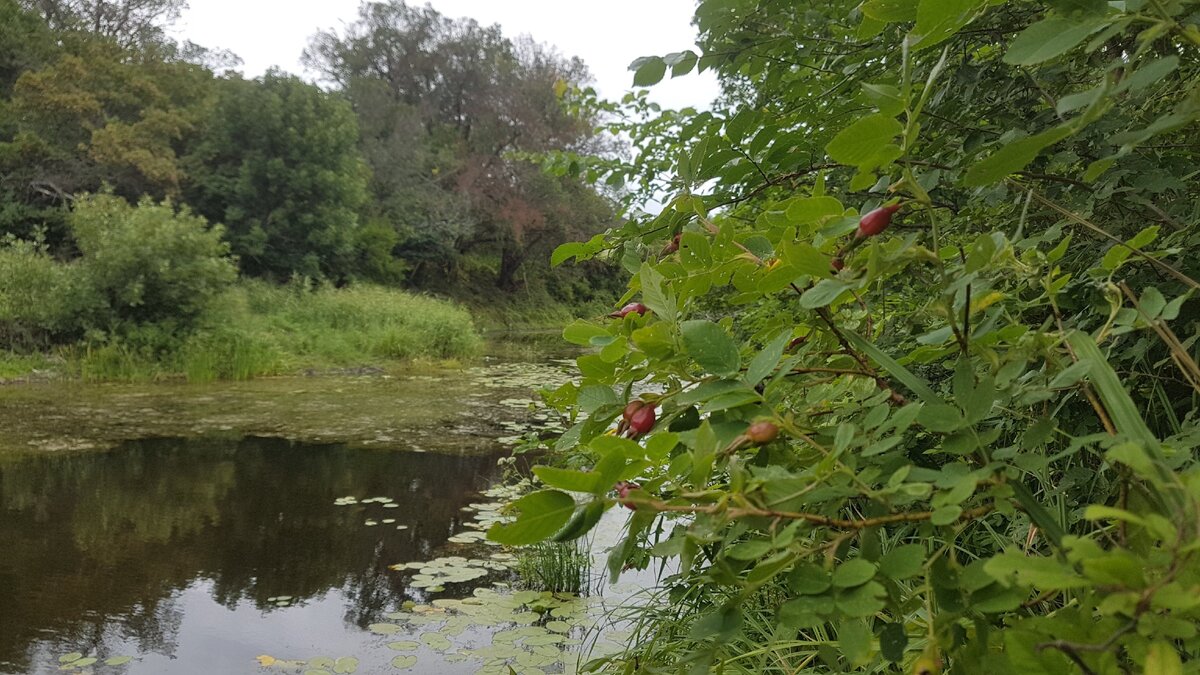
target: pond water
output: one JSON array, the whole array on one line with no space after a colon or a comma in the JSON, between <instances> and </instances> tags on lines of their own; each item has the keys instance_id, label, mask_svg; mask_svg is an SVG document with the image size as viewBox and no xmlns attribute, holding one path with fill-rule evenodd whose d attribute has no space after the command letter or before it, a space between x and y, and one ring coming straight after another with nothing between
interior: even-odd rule
<instances>
[{"instance_id":1,"label":"pond water","mask_svg":"<svg viewBox=\"0 0 1200 675\"><path fill-rule=\"evenodd\" d=\"M312 673L375 673L574 672L579 652L597 636L589 629L604 612L606 599L518 591L512 553L482 541L482 530L497 517L498 459L510 453L500 439L531 428L554 429L559 421L530 403L532 386L554 386L565 377L562 364L492 364L457 373L393 377L319 378L192 386L14 387L0 392L0 673ZM623 637L612 629L597 651L614 651Z\"/></svg>"}]
</instances>

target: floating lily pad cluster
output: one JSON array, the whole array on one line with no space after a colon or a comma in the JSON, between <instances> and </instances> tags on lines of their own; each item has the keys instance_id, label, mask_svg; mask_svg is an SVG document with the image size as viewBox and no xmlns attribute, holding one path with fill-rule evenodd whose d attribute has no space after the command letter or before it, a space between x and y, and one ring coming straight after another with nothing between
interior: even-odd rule
<instances>
[{"instance_id":1,"label":"floating lily pad cluster","mask_svg":"<svg viewBox=\"0 0 1200 675\"><path fill-rule=\"evenodd\" d=\"M444 585L450 583L463 583L486 577L492 572L506 572L515 565L515 559L510 554L496 554L493 557L486 559L451 556L439 558L425 562L413 562L390 565L390 569L398 571L416 570L408 585L415 588L423 588L430 592L440 592L445 590Z\"/></svg>"},{"instance_id":2,"label":"floating lily pad cluster","mask_svg":"<svg viewBox=\"0 0 1200 675\"><path fill-rule=\"evenodd\" d=\"M295 601L295 597L288 595L283 595L281 596L275 596L267 598L267 602L276 606L277 607L286 607L291 606Z\"/></svg>"},{"instance_id":3,"label":"floating lily pad cluster","mask_svg":"<svg viewBox=\"0 0 1200 675\"><path fill-rule=\"evenodd\" d=\"M280 659L270 655L261 655L255 658L261 667L276 669L286 672L302 671L304 675L349 675L357 672L359 665L359 659L352 656L344 656L336 658L325 656L319 656L308 659Z\"/></svg>"},{"instance_id":4,"label":"floating lily pad cluster","mask_svg":"<svg viewBox=\"0 0 1200 675\"><path fill-rule=\"evenodd\" d=\"M345 496L335 500L334 504L338 506L347 506L379 504L384 509L394 509L399 508L399 504L389 497L374 497L360 500L353 496ZM364 522L364 526L391 525L397 522L396 518L386 517L375 518L369 517ZM409 529L407 525L400 524L395 526L397 530Z\"/></svg>"},{"instance_id":5,"label":"floating lily pad cluster","mask_svg":"<svg viewBox=\"0 0 1200 675\"><path fill-rule=\"evenodd\" d=\"M396 640L387 644L388 648L402 652L435 651L443 661L480 664L475 672L485 675L508 675L510 670L527 675L542 675L547 672L570 674L576 673L579 656L587 646L592 657L620 650L624 634L607 631L604 641L592 645L587 635L589 628L603 622L605 609L599 598L582 598L575 595L528 591L505 593L490 588L476 588L472 597L461 599L437 599L428 604L407 605L406 610L386 615L396 623L373 624L369 629L384 636L403 632L420 636L415 639ZM397 669L418 669L419 655L404 654L393 658L392 665ZM468 630L482 628L494 628L488 644L477 644L478 632Z\"/></svg>"},{"instance_id":6,"label":"floating lily pad cluster","mask_svg":"<svg viewBox=\"0 0 1200 675\"><path fill-rule=\"evenodd\" d=\"M504 364L500 367L490 366L472 369L470 373L484 387L492 389L520 389L530 392L542 389L554 389L569 381L568 369L574 366L574 362L569 360L557 360L549 363ZM515 410L520 410L527 413L524 419L503 421L499 425L510 433L497 439L501 444L512 446L527 440L526 436L532 433L542 436L562 434L566 429L560 416L537 397L511 397L498 401L499 405Z\"/></svg>"},{"instance_id":7,"label":"floating lily pad cluster","mask_svg":"<svg viewBox=\"0 0 1200 675\"><path fill-rule=\"evenodd\" d=\"M110 656L102 660L98 657L92 656L86 656L81 652L72 652L58 656L59 670L70 671L83 675L98 672L118 672L117 667L125 665L133 661L133 656Z\"/></svg>"}]
</instances>

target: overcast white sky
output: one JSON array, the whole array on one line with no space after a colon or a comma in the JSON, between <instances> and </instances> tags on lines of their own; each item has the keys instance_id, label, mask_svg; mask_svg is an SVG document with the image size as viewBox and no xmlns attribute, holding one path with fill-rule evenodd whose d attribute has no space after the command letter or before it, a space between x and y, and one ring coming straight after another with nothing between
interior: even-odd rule
<instances>
[{"instance_id":1,"label":"overcast white sky","mask_svg":"<svg viewBox=\"0 0 1200 675\"><path fill-rule=\"evenodd\" d=\"M632 87L632 73L626 68L637 57L683 50L693 47L696 32L690 22L695 0L606 0L602 2L577 3L564 0L431 0L433 7L449 17L469 16L486 25L499 23L507 36L528 34L540 42L555 45L564 55L581 57L589 66L599 92L606 98L617 99ZM176 26L175 35L210 48L229 49L244 60L243 73L256 77L273 65L305 76L299 58L311 35L319 29L338 28L356 18L359 0L190 0L190 6ZM715 77L694 74L665 82L651 89L651 98L668 107L706 106L718 93Z\"/></svg>"}]
</instances>

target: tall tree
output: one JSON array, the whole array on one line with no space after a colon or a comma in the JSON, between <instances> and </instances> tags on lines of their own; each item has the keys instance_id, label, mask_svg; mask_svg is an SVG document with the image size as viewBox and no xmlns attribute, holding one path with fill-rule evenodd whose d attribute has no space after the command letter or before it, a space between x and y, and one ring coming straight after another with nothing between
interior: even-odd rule
<instances>
[{"instance_id":1,"label":"tall tree","mask_svg":"<svg viewBox=\"0 0 1200 675\"><path fill-rule=\"evenodd\" d=\"M26 235L32 227L46 221L78 192L95 191L107 183L118 195L134 200L145 194L158 198L177 194L182 176L177 158L207 112L212 90L209 70L171 57L160 49L130 51L108 39L83 33L57 33L57 55L41 68L23 71L13 85L4 124L0 124L0 186L8 205L0 215L0 231Z\"/></svg>"},{"instance_id":2,"label":"tall tree","mask_svg":"<svg viewBox=\"0 0 1200 675\"><path fill-rule=\"evenodd\" d=\"M177 20L187 5L186 0L18 0L23 6L42 15L53 30L79 30L110 38L126 47L141 46L165 42L164 28Z\"/></svg>"},{"instance_id":3,"label":"tall tree","mask_svg":"<svg viewBox=\"0 0 1200 675\"><path fill-rule=\"evenodd\" d=\"M185 161L190 176L184 191L188 202L211 221L224 223L244 272L283 278L296 274L342 279L353 272L359 225L358 213L366 198L367 171L358 149L359 133L354 113L346 102L294 77L273 70L257 80L232 79L219 81L219 100L203 137Z\"/></svg>"},{"instance_id":4,"label":"tall tree","mask_svg":"<svg viewBox=\"0 0 1200 675\"><path fill-rule=\"evenodd\" d=\"M555 95L566 83L583 84L589 75L578 59L565 59L531 41L514 42L503 37L498 26L484 27L471 20L450 20L428 7L417 8L395 1L363 4L358 21L339 33L332 31L316 34L304 56L307 65L346 93L363 121L365 152L377 178L372 185L384 219L392 221L402 233L401 255L449 253L444 244L451 242L458 253L486 253L499 259L496 282L507 289L515 286L518 271L536 245L561 242L569 225L597 226L596 221L576 220L557 198L571 192L574 199L587 198L566 184L552 187L544 183L573 180L565 177L549 179L513 156L518 153L582 148L591 142L591 120L567 113ZM403 153L377 152L373 148L408 147ZM426 244L440 241L441 249Z\"/></svg>"}]
</instances>

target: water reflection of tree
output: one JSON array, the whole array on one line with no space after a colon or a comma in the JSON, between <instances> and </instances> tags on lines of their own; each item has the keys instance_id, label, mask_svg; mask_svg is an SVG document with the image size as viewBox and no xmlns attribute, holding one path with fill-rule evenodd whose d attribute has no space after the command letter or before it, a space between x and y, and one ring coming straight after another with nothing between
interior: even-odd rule
<instances>
[{"instance_id":1,"label":"water reflection of tree","mask_svg":"<svg viewBox=\"0 0 1200 675\"><path fill-rule=\"evenodd\" d=\"M118 625L123 638L135 639L145 651L168 652L185 608L177 605L178 593L200 578L211 580L215 600L230 609L245 599L265 611L274 607L267 599L287 594L301 601L341 588L351 600L345 620L362 627L394 608L406 592L402 577L385 569L388 564L424 558L443 544L462 516L460 509L495 468L494 457L351 450L338 446L298 446L276 440L252 439L237 443L158 440L134 443L113 452L13 460L0 464L0 590L0 629L0 666L26 668L30 646L48 630L70 644L91 644ZM401 507L334 507L334 498L352 494L360 497L389 496ZM394 525L363 527L367 516L410 524L411 530L396 530Z\"/></svg>"}]
</instances>

